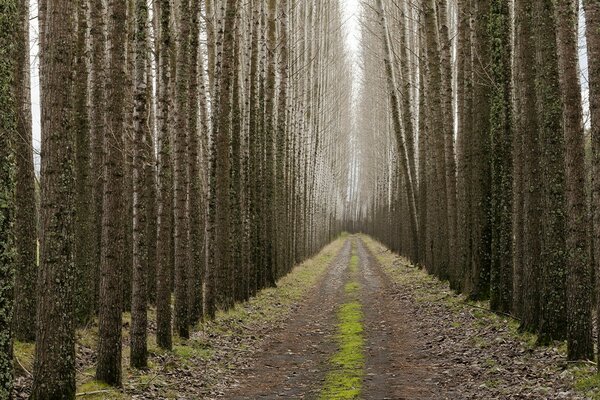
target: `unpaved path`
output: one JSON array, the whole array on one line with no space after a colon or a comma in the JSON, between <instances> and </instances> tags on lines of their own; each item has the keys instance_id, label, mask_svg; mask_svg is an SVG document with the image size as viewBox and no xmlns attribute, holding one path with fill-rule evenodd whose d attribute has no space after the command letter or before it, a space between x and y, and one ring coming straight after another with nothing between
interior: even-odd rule
<instances>
[{"instance_id":1,"label":"unpaved path","mask_svg":"<svg viewBox=\"0 0 600 400\"><path fill-rule=\"evenodd\" d=\"M325 276L308 297L306 302L292 317L288 324L273 334L273 338L257 355L252 367L242 372L238 378L242 385L225 394L226 399L313 399L317 397L321 389L324 377L329 366L329 358L336 350L334 339L336 325L335 312L343 300L344 296L343 286L347 278L351 247L351 241L347 240L342 250L332 262Z\"/></svg>"},{"instance_id":2,"label":"unpaved path","mask_svg":"<svg viewBox=\"0 0 600 400\"><path fill-rule=\"evenodd\" d=\"M357 248L360 259L359 278L364 315L364 329L366 342L365 377L361 396L366 399L408 399L413 400L435 398L435 388L433 384L434 371L431 364L419 349L419 341L412 326L412 322L394 300L397 290L383 271L380 265L368 250L362 240L357 239Z\"/></svg>"},{"instance_id":3,"label":"unpaved path","mask_svg":"<svg viewBox=\"0 0 600 400\"><path fill-rule=\"evenodd\" d=\"M283 327L275 328L272 337L257 354L250 368L239 372L235 380L241 384L224 394L226 399L318 399L326 383L325 378L333 368L331 360L338 350L336 340L338 320L335 313L348 298L343 286L351 281L359 282L358 297L363 313L364 358L365 362L360 399L377 400L546 399L582 399L586 397L573 391L573 377L564 358L556 348L528 348L523 339L512 336L507 322L487 311L466 305L442 283L407 265L398 257L390 255L389 251L375 242L360 236L351 236L329 268L322 281L315 287L307 300ZM349 269L353 242L359 259L358 271L353 273ZM394 265L388 265L390 256Z\"/></svg>"},{"instance_id":4,"label":"unpaved path","mask_svg":"<svg viewBox=\"0 0 600 400\"><path fill-rule=\"evenodd\" d=\"M317 286L308 300L281 331L274 334L275 340L265 344L251 368L243 372L237 379L242 384L224 396L229 399L317 399L323 387L326 374L332 367L329 361L338 349L335 342L336 328L336 311L345 300L344 286L350 279L349 265L352 241L360 260L357 277L360 287L359 298L364 312L365 368L361 398L382 400L387 399L432 399L435 388L432 383L433 369L421 352L414 349L420 348L409 321L395 303L394 287L377 262L358 237L352 237L331 265L322 282Z\"/></svg>"}]
</instances>

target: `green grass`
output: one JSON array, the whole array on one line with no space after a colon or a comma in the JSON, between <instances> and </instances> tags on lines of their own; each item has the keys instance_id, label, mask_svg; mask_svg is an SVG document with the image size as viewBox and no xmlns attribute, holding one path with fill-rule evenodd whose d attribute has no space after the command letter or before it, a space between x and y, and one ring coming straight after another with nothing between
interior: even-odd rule
<instances>
[{"instance_id":1,"label":"green grass","mask_svg":"<svg viewBox=\"0 0 600 400\"><path fill-rule=\"evenodd\" d=\"M349 282L345 285L344 290L345 288L345 293L349 294L356 293L360 288L360 284L357 282Z\"/></svg>"},{"instance_id":2,"label":"green grass","mask_svg":"<svg viewBox=\"0 0 600 400\"><path fill-rule=\"evenodd\" d=\"M358 399L361 392L365 361L364 354L363 317L362 305L357 298L357 294L360 289L360 284L355 280L358 271L359 259L353 242L351 259L349 265L349 270L351 274L351 280L345 284L344 289L348 299L339 309L337 313L338 326L336 339L338 346L338 351L329 359L333 369L327 374L323 390L319 399L326 400Z\"/></svg>"},{"instance_id":3,"label":"green grass","mask_svg":"<svg viewBox=\"0 0 600 400\"><path fill-rule=\"evenodd\" d=\"M600 400L600 376L595 367L588 364L580 363L582 364L577 364L570 369L570 371L573 375L574 381L574 389L583 394L588 398L594 400Z\"/></svg>"},{"instance_id":4,"label":"green grass","mask_svg":"<svg viewBox=\"0 0 600 400\"><path fill-rule=\"evenodd\" d=\"M17 375L20 376L26 375L33 372L33 368L35 355L35 344L26 342L14 341L13 345L13 349L15 361L15 370Z\"/></svg>"},{"instance_id":5,"label":"green grass","mask_svg":"<svg viewBox=\"0 0 600 400\"><path fill-rule=\"evenodd\" d=\"M358 270L359 261L359 257L355 254L353 254L350 261L349 269L352 274L356 273Z\"/></svg>"},{"instance_id":6,"label":"green grass","mask_svg":"<svg viewBox=\"0 0 600 400\"><path fill-rule=\"evenodd\" d=\"M337 339L339 348L338 352L330 359L334 369L326 376L324 389L319 398L324 399L355 399L359 397L361 390L364 371L364 342L362 318L363 320L362 305L355 300L342 305L337 314L339 323Z\"/></svg>"},{"instance_id":7,"label":"green grass","mask_svg":"<svg viewBox=\"0 0 600 400\"><path fill-rule=\"evenodd\" d=\"M77 394L78 398L86 399L109 400L118 400L129 399L130 397L125 394L118 389L112 387L102 382L97 381L93 380L85 383L78 388Z\"/></svg>"}]
</instances>

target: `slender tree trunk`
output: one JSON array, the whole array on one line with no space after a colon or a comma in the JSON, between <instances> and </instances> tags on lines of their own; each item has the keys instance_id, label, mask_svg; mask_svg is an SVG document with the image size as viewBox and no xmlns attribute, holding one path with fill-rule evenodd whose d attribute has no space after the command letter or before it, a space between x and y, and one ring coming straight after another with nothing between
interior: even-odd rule
<instances>
[{"instance_id":1,"label":"slender tree trunk","mask_svg":"<svg viewBox=\"0 0 600 400\"><path fill-rule=\"evenodd\" d=\"M123 39L126 34L126 4L119 0L110 0L108 8L109 12L108 39L110 44L107 95L108 102L107 114L111 116L104 138L105 155L104 166L104 184L102 230L102 246L99 323L98 362L96 372L96 379L118 387L122 380L121 368L122 338L123 279L124 245L125 225L121 217L126 205L123 191L124 187L124 155L125 91L126 78L125 69L125 44Z\"/></svg>"},{"instance_id":2,"label":"slender tree trunk","mask_svg":"<svg viewBox=\"0 0 600 400\"><path fill-rule=\"evenodd\" d=\"M74 290L75 268L72 254L74 243L73 231L74 215L74 135L72 123L73 115L73 71L75 51L73 38L76 31L76 0L43 0L43 9L53 11L46 14L42 32L40 74L42 122L41 213L42 230L38 287L40 288L37 309L37 322L33 388L31 394L31 399L70 399L75 397L75 345Z\"/></svg>"},{"instance_id":3,"label":"slender tree trunk","mask_svg":"<svg viewBox=\"0 0 600 400\"><path fill-rule=\"evenodd\" d=\"M512 190L512 130L511 95L511 25L509 4L501 0L496 0L491 3L489 26L488 30L490 34L491 74L494 84L491 97L491 116L490 121L491 131L492 177L492 214L491 218L492 230L490 285L490 309L503 313L509 313L512 308L513 271L512 258L512 216L511 212Z\"/></svg>"},{"instance_id":4,"label":"slender tree trunk","mask_svg":"<svg viewBox=\"0 0 600 400\"><path fill-rule=\"evenodd\" d=\"M562 127L562 112L556 53L556 37L553 0L536 0L535 4L536 70L537 108L542 151L541 166L543 194L542 213L543 238L542 242L541 311L538 341L543 344L548 344L553 340L562 340L566 339L567 321L565 297L566 293L566 213L564 153L565 145Z\"/></svg>"},{"instance_id":5,"label":"slender tree trunk","mask_svg":"<svg viewBox=\"0 0 600 400\"><path fill-rule=\"evenodd\" d=\"M134 80L133 149L133 253L132 289L131 351L130 360L132 368L146 368L148 355L147 348L147 278L148 263L147 210L148 203L147 190L144 186L148 183L146 170L149 159L149 153L153 150L148 142L147 125L148 114L147 109L148 97L146 72L148 59L147 42L147 34L148 12L146 0L136 0L135 7L135 25L134 48L135 61Z\"/></svg>"},{"instance_id":6,"label":"slender tree trunk","mask_svg":"<svg viewBox=\"0 0 600 400\"><path fill-rule=\"evenodd\" d=\"M410 215L412 227L412 237L418 237L417 224L417 212L415 198L414 182L412 181L407 151L405 145L405 139L402 132L399 111L400 108L397 96L397 87L395 74L393 66L391 62L391 48L388 27L382 0L376 0L376 6L380 21L381 33L384 43L384 61L386 69L387 79L387 88L392 108L392 115L397 144L404 176L405 182L407 182L407 193L410 210ZM413 251L415 260L419 260L419 253L416 245Z\"/></svg>"},{"instance_id":7,"label":"slender tree trunk","mask_svg":"<svg viewBox=\"0 0 600 400\"><path fill-rule=\"evenodd\" d=\"M15 281L15 306L13 319L14 337L18 340L29 342L35 340L35 312L36 308L37 252L37 218L35 184L35 177L33 157L30 76L29 27L29 1L21 0L18 2L19 24L17 30L16 57L14 82L15 88L14 92L18 106L17 131L14 144L16 153L16 199L15 244L16 248Z\"/></svg>"},{"instance_id":8,"label":"slender tree trunk","mask_svg":"<svg viewBox=\"0 0 600 400\"><path fill-rule=\"evenodd\" d=\"M598 28L600 25L600 1L596 0L584 0L586 24L586 30L589 82L592 148L593 156L592 167L593 175L592 190L593 234L594 263L595 263L596 278L598 282L596 290L600 287L600 31ZM597 312L600 317L600 308L597 308Z\"/></svg>"},{"instance_id":9,"label":"slender tree trunk","mask_svg":"<svg viewBox=\"0 0 600 400\"><path fill-rule=\"evenodd\" d=\"M202 318L202 271L204 267L204 248L205 244L204 229L204 205L202 187L200 157L201 157L200 136L206 132L200 129L199 116L199 79L203 79L203 75L200 75L198 62L199 54L199 32L200 0L191 0L190 5L191 18L190 25L189 72L190 80L188 104L191 110L188 114L189 146L188 168L189 172L189 196L190 252L188 278L188 301L189 321L192 326Z\"/></svg>"},{"instance_id":10,"label":"slender tree trunk","mask_svg":"<svg viewBox=\"0 0 600 400\"><path fill-rule=\"evenodd\" d=\"M586 212L584 149L581 97L577 61L577 40L576 29L577 23L576 2L572 0L558 0L555 4L555 13L560 87L562 94L565 142L566 146L565 158L567 205L567 277L567 310L568 320L567 339L569 360L593 359L592 325L592 284L591 269L589 263Z\"/></svg>"},{"instance_id":11,"label":"slender tree trunk","mask_svg":"<svg viewBox=\"0 0 600 400\"><path fill-rule=\"evenodd\" d=\"M175 278L175 328L180 337L185 338L189 337L187 274L189 259L188 221L189 213L187 200L188 184L188 130L187 121L189 109L188 94L189 76L188 71L189 41L190 26L189 21L189 0L180 0L179 5L178 22L178 30L176 42L177 53L175 85L176 107L176 130L174 134L174 214Z\"/></svg>"},{"instance_id":12,"label":"slender tree trunk","mask_svg":"<svg viewBox=\"0 0 600 400\"><path fill-rule=\"evenodd\" d=\"M94 268L93 272L94 280L93 290L94 294L94 311L98 311L101 254L102 219L103 209L103 189L104 139L106 127L106 112L105 108L106 102L106 49L107 45L106 28L106 7L103 1L91 1L90 19L91 55L91 65L90 112L91 156L91 171L93 179L92 197L93 231L95 247Z\"/></svg>"},{"instance_id":13,"label":"slender tree trunk","mask_svg":"<svg viewBox=\"0 0 600 400\"><path fill-rule=\"evenodd\" d=\"M19 101L13 86L17 81L19 75L14 73L19 66L16 61L21 45L14 40L14 33L20 29L21 19L19 14L21 10L17 0L3 2L0 6L0 59L6 60L0 64L0 105L2 112L0 119L0 294L0 398L11 398L13 383L12 315L14 300L14 288L13 283L15 271L15 231L14 227L16 216L15 192L16 188L16 144L18 131Z\"/></svg>"},{"instance_id":14,"label":"slender tree trunk","mask_svg":"<svg viewBox=\"0 0 600 400\"><path fill-rule=\"evenodd\" d=\"M172 51L172 46L170 25L171 9L169 0L155 1L154 13L159 12L160 24L159 73L158 86L159 108L158 106L159 135L158 142L159 154L158 185L159 183L158 198L157 265L157 343L159 347L169 350L172 348L171 295L171 272L173 268L173 262L171 254L172 240L171 234L172 223L171 219L173 203L172 187L171 136L169 121L170 112L169 95L171 91L170 68L170 55Z\"/></svg>"}]
</instances>

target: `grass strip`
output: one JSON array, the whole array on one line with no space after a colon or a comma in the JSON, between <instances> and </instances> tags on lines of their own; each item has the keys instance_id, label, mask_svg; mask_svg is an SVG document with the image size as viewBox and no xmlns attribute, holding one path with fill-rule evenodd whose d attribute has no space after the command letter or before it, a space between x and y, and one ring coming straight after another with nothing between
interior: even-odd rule
<instances>
[{"instance_id":1,"label":"grass strip","mask_svg":"<svg viewBox=\"0 0 600 400\"><path fill-rule=\"evenodd\" d=\"M324 388L320 396L321 400L338 399L356 399L360 397L365 364L364 351L365 340L363 334L363 311L357 295L360 288L357 278L359 259L355 252L355 245L349 266L351 279L344 287L347 299L345 303L341 305L337 312L338 330L336 338L338 345L338 352L329 360L333 367L326 377Z\"/></svg>"}]
</instances>

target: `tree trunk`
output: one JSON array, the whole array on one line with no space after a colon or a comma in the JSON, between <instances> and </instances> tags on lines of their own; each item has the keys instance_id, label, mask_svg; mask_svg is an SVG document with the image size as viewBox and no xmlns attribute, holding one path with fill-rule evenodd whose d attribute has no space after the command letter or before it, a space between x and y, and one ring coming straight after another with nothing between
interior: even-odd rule
<instances>
[{"instance_id":1,"label":"tree trunk","mask_svg":"<svg viewBox=\"0 0 600 400\"><path fill-rule=\"evenodd\" d=\"M596 287L596 291L600 285L600 31L598 28L600 25L600 2L597 0L584 0L586 24L586 30L589 82L589 90L591 125L591 134L593 158L592 165L593 176L592 189L593 235L594 262L595 264L596 278L599 283ZM597 308L598 315L600 316L600 308Z\"/></svg>"},{"instance_id":2,"label":"tree trunk","mask_svg":"<svg viewBox=\"0 0 600 400\"><path fill-rule=\"evenodd\" d=\"M582 119L581 92L579 81L576 26L577 22L576 5L575 0L557 0L555 4L555 13L560 87L562 96L564 138L566 146L565 157L567 205L567 233L566 237L567 253L567 310L568 320L567 339L569 360L593 360L592 321L592 287L591 268L589 264L587 226L586 217L587 213L585 187L584 140Z\"/></svg>"},{"instance_id":3,"label":"tree trunk","mask_svg":"<svg viewBox=\"0 0 600 400\"><path fill-rule=\"evenodd\" d=\"M384 62L386 70L387 82L387 88L392 109L392 115L397 145L405 181L407 184L407 193L410 210L410 214L413 237L418 237L417 222L417 212L415 198L414 182L412 182L411 173L408 158L408 154L405 145L405 139L401 129L400 112L400 108L397 93L397 87L394 69L391 61L392 57L389 33L384 9L382 0L376 0L376 7L378 14L382 38L384 42ZM415 245L413 252L415 260L419 260L419 256L418 247Z\"/></svg>"},{"instance_id":4,"label":"tree trunk","mask_svg":"<svg viewBox=\"0 0 600 400\"><path fill-rule=\"evenodd\" d=\"M157 271L157 343L159 347L169 350L172 348L171 296L171 272L173 268L173 260L171 254L172 210L173 204L172 183L173 185L171 154L171 132L169 122L170 111L169 96L171 91L170 68L170 55L172 51L171 33L170 29L171 9L169 0L161 0L154 3L155 7L154 12L159 13L160 25L159 67L158 92L159 104L158 111L159 133L158 143L159 155L158 183L159 187L158 192Z\"/></svg>"},{"instance_id":5,"label":"tree trunk","mask_svg":"<svg viewBox=\"0 0 600 400\"><path fill-rule=\"evenodd\" d=\"M541 310L538 341L543 344L549 344L553 340L562 340L566 339L567 321L565 295L566 297L566 213L564 153L565 145L562 127L562 113L556 53L556 37L553 0L536 0L535 7L536 66L537 107L540 137L542 150L541 167L543 193L542 212L542 262L540 294Z\"/></svg>"},{"instance_id":6,"label":"tree trunk","mask_svg":"<svg viewBox=\"0 0 600 400\"><path fill-rule=\"evenodd\" d=\"M146 184L146 170L149 159L149 153L154 150L147 141L148 135L147 114L148 92L146 87L147 79L146 75L148 58L147 43L147 34L148 12L146 0L136 0L135 7L135 21L134 50L135 60L134 79L133 150L133 232L132 247L133 253L132 288L131 331L131 348L130 363L133 368L143 369L147 367L147 276L148 265L147 210L148 202Z\"/></svg>"},{"instance_id":7,"label":"tree trunk","mask_svg":"<svg viewBox=\"0 0 600 400\"><path fill-rule=\"evenodd\" d=\"M175 296L175 328L180 337L189 339L187 272L189 261L188 223L189 213L187 198L188 192L188 130L187 121L189 109L188 100L188 92L189 76L188 72L189 42L190 27L189 22L189 0L180 0L179 5L179 11L177 21L178 30L176 38L176 75L175 79L176 127L174 135L174 235L175 257L174 261L175 271L175 284L174 288Z\"/></svg>"},{"instance_id":8,"label":"tree trunk","mask_svg":"<svg viewBox=\"0 0 600 400\"><path fill-rule=\"evenodd\" d=\"M41 46L40 78L42 122L41 211L42 231L40 254L40 267L38 285L41 289L38 300L36 342L32 399L69 399L75 397L75 337L74 300L75 268L72 253L74 242L74 168L73 97L74 37L76 30L76 0L46 0L42 2L43 9L52 11L44 16Z\"/></svg>"},{"instance_id":9,"label":"tree trunk","mask_svg":"<svg viewBox=\"0 0 600 400\"><path fill-rule=\"evenodd\" d=\"M0 121L0 398L10 398L12 393L13 381L12 317L14 288L13 283L15 268L15 231L14 227L16 216L15 192L16 188L16 152L17 130L19 115L19 99L16 95L13 84L18 82L16 71L19 65L16 61L21 45L14 40L14 32L22 27L19 13L22 9L16 0L4 2L0 7L0 59L7 61L0 63L0 106L2 110Z\"/></svg>"},{"instance_id":10,"label":"tree trunk","mask_svg":"<svg viewBox=\"0 0 600 400\"><path fill-rule=\"evenodd\" d=\"M18 105L17 134L14 142L16 153L16 199L15 244L16 248L15 281L15 306L13 320L14 336L17 340L30 342L35 340L35 322L36 298L36 284L38 268L37 263L37 218L35 184L35 177L33 157L31 99L30 81L29 2L25 0L19 0L18 5L19 21L16 48L16 70L14 80L16 101Z\"/></svg>"},{"instance_id":11,"label":"tree trunk","mask_svg":"<svg viewBox=\"0 0 600 400\"><path fill-rule=\"evenodd\" d=\"M96 372L96 379L118 387L122 380L121 368L122 338L123 276L125 254L124 249L125 224L122 218L127 203L124 197L124 154L125 92L126 78L125 69L126 5L122 0L109 0L108 39L110 44L107 92L107 115L111 115L104 139L105 156L104 165L104 183L102 229L102 246L99 318L98 362Z\"/></svg>"},{"instance_id":12,"label":"tree trunk","mask_svg":"<svg viewBox=\"0 0 600 400\"><path fill-rule=\"evenodd\" d=\"M492 177L492 207L491 211L492 235L492 245L490 280L490 306L492 310L508 314L512 308L513 271L512 258L512 216L511 212L512 190L512 150L511 69L511 25L509 4L501 0L496 0L491 3L490 18L489 22L491 63L491 75L494 82L491 97L491 115L490 119L491 131Z\"/></svg>"}]
</instances>

